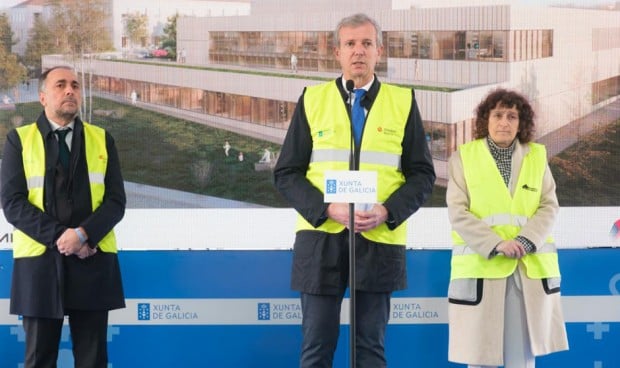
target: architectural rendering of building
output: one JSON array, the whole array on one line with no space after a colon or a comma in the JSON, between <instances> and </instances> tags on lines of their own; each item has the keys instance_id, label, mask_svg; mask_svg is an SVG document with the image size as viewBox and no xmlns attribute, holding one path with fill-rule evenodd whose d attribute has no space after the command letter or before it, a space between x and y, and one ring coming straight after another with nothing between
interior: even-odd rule
<instances>
[{"instance_id":1,"label":"architectural rendering of building","mask_svg":"<svg viewBox=\"0 0 620 368\"><path fill-rule=\"evenodd\" d=\"M141 14L146 16L149 22L147 28L151 41L163 35L164 24L168 22L168 18L176 14L192 16L207 16L211 17L249 14L250 5L248 0L215 0L211 1L187 0L166 1L138 0L127 1L119 0L101 0L101 4L107 16L105 24L115 51L122 52L127 45L123 21L123 17L132 14ZM12 51L20 55L24 54L29 36L29 32L33 25L35 18L40 17L47 22L53 18L53 0L26 0L11 7L7 10L16 42ZM146 42L148 47L152 42ZM64 0L58 1L61 5Z\"/></svg>"},{"instance_id":2,"label":"architectural rendering of building","mask_svg":"<svg viewBox=\"0 0 620 368\"><path fill-rule=\"evenodd\" d=\"M518 89L532 100L538 116L537 138L549 142L565 139L557 134L574 134L561 129L587 115L617 101L620 94L620 11L575 9L511 4L423 8L410 6L398 10L390 0L292 2L281 0L252 1L251 14L246 16L212 17L180 17L177 24L177 49L187 49L186 63L147 63L134 61L118 62L97 61L93 63L95 90L104 94L128 99L132 90L136 90L143 104L181 111L194 120L277 142L282 141L298 98L304 86L331 79L339 75L339 67L332 54L333 30L339 19L356 11L363 11L379 21L385 48L378 70L380 80L415 88L438 176L445 179L447 160L459 145L472 139L473 109L488 90L499 86ZM550 148L550 154L556 154L568 145L560 143ZM291 54L296 56L297 74L290 69ZM46 63L58 62L54 57L46 57Z\"/></svg>"}]
</instances>

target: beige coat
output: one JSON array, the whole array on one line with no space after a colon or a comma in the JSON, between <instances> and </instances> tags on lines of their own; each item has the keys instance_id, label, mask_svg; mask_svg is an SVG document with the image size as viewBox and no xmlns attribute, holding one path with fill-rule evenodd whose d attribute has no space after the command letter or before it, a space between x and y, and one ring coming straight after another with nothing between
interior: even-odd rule
<instances>
[{"instance_id":1,"label":"beige coat","mask_svg":"<svg viewBox=\"0 0 620 368\"><path fill-rule=\"evenodd\" d=\"M449 304L449 361L478 365L503 365L504 304L506 285L506 279L485 279L483 283L482 300L478 305ZM544 291L542 280L529 279L525 274L524 265L520 262L516 272L520 272L525 302L525 310L532 352L537 356L568 349L568 345L559 292L548 294ZM502 239L485 224L469 212L469 194L465 180L460 154L455 151L449 162L449 180L447 192L448 213L453 230L457 231L470 249L487 258L494 248ZM522 228L520 234L533 242L537 247L541 247L551 232L559 206L555 192L555 184L548 165L543 179L540 206L536 213ZM524 155L530 150L527 145L517 144L513 155L510 188L513 195Z\"/></svg>"}]
</instances>

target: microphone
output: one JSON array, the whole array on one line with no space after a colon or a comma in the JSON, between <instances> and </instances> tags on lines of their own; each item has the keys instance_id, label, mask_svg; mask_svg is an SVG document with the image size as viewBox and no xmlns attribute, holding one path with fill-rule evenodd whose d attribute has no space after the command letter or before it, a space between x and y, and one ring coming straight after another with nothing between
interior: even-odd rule
<instances>
[{"instance_id":1,"label":"microphone","mask_svg":"<svg viewBox=\"0 0 620 368\"><path fill-rule=\"evenodd\" d=\"M354 215L355 207L355 203L349 203L349 279L350 299L349 311L350 315L350 323L349 336L356 336L356 294L355 290L356 280L356 269L355 262L356 258L355 247L355 234L354 230L355 226ZM349 96L347 105L350 119L350 147L349 170L353 171L356 167L354 133L352 115L352 98L355 85L353 80L347 80L345 85ZM350 361L353 368L356 364L356 350L355 339L351 339L350 354Z\"/></svg>"},{"instance_id":2,"label":"microphone","mask_svg":"<svg viewBox=\"0 0 620 368\"><path fill-rule=\"evenodd\" d=\"M349 93L352 93L354 89L354 81L352 80L347 80L346 83L346 88Z\"/></svg>"},{"instance_id":3,"label":"microphone","mask_svg":"<svg viewBox=\"0 0 620 368\"><path fill-rule=\"evenodd\" d=\"M349 170L355 170L355 163L354 156L355 158L354 146L355 148L354 139L354 133L352 117L352 104L353 96L352 98L354 87L354 80L346 80L346 88L349 96L347 105L349 114L350 122L350 129L351 133L350 138L350 153Z\"/></svg>"}]
</instances>

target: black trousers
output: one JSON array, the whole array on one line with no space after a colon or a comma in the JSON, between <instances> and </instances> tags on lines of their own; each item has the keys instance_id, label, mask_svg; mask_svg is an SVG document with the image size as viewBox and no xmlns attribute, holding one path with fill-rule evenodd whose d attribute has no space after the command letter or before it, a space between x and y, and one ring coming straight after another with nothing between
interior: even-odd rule
<instances>
[{"instance_id":1,"label":"black trousers","mask_svg":"<svg viewBox=\"0 0 620 368\"><path fill-rule=\"evenodd\" d=\"M69 324L73 349L75 368L107 368L108 359L107 354L107 341L108 311L90 311L68 310ZM23 317L23 325L26 337L26 344L24 368L56 368L62 329L64 319L56 319L29 317Z\"/></svg>"},{"instance_id":2,"label":"black trousers","mask_svg":"<svg viewBox=\"0 0 620 368\"><path fill-rule=\"evenodd\" d=\"M339 336L341 304L343 299L343 295L317 295L301 293L303 342L301 349L300 368L331 368ZM382 368L387 366L385 355L385 333L389 318L391 293L376 293L356 291L356 368Z\"/></svg>"}]
</instances>

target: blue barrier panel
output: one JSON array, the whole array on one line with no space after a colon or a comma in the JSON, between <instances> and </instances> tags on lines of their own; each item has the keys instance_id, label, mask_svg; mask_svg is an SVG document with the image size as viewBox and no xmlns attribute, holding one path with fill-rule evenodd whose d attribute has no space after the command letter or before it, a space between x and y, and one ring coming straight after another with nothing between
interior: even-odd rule
<instances>
[{"instance_id":1,"label":"blue barrier panel","mask_svg":"<svg viewBox=\"0 0 620 368\"><path fill-rule=\"evenodd\" d=\"M296 366L301 338L299 324L301 316L297 294L288 288L292 252L285 250L262 251L121 251L120 255L128 307L111 313L109 333L110 368L175 367L288 368ZM573 367L604 368L620 367L620 356L615 352L620 343L620 249L560 249L560 259L563 276L562 293L571 350L539 358L537 368ZM447 338L446 292L449 276L450 251L446 250L408 250L407 255L409 289L394 294L386 344L389 367L461 367L447 362ZM8 301L12 260L10 251L0 251L0 367L19 367L23 360L23 331L17 317L8 315ZM335 368L348 367L348 324L347 307L343 307L341 339L335 359ZM60 349L59 368L73 367L68 329L65 325Z\"/></svg>"}]
</instances>

